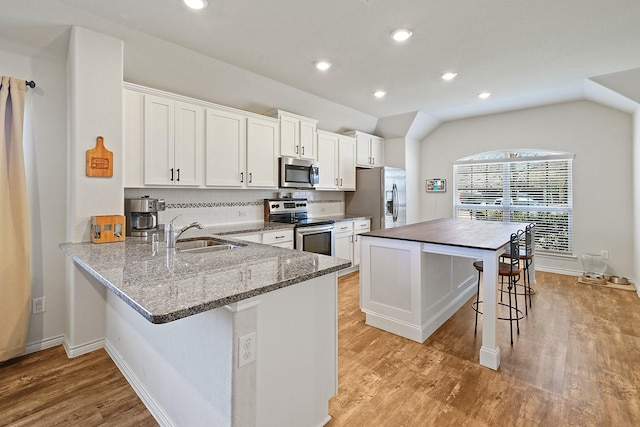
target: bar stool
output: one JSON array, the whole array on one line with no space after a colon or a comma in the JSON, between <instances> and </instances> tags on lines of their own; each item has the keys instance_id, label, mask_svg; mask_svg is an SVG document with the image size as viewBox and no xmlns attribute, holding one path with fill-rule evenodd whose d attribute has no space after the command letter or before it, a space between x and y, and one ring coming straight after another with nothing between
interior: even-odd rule
<instances>
[{"instance_id":1,"label":"bar stool","mask_svg":"<svg viewBox=\"0 0 640 427\"><path fill-rule=\"evenodd\" d=\"M522 271L520 267L520 260L519 256L520 252L519 246L524 230L517 233L511 233L509 248L510 253L515 255L509 258L509 262L499 262L498 269L499 277L508 279L508 283L507 290L509 298L509 303L498 302L499 306L507 307L509 312L509 317L498 317L499 320L508 320L510 324L511 345L513 345L513 322L516 321L517 331L519 335L519 322L524 316L523 312L518 307L516 289L516 285L519 280ZM483 302L479 300L481 277L483 269L483 261L476 261L472 264L478 272L478 285L477 289L476 302L472 304L472 308L476 313L474 334L477 334L478 314L483 314L479 309L479 304ZM514 299L512 305L512 294Z\"/></svg>"},{"instance_id":2,"label":"bar stool","mask_svg":"<svg viewBox=\"0 0 640 427\"><path fill-rule=\"evenodd\" d=\"M531 296L535 294L535 290L530 286L530 272L529 267L533 264L534 251L533 253L534 243L534 230L535 224L531 223L525 227L524 240L524 249L520 247L519 257L522 261L522 265L524 274L523 284L518 286L522 286L522 292L516 292L517 295L524 295L525 301L525 315L528 315L528 308L532 308L532 300ZM511 250L509 249L501 256L505 262L511 257ZM529 300L529 303L527 307L527 296Z\"/></svg>"}]
</instances>

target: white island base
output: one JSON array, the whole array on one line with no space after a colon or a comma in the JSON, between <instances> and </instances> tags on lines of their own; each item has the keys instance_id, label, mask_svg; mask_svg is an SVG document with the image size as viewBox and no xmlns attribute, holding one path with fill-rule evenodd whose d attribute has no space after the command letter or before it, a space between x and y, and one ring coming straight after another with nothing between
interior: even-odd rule
<instances>
[{"instance_id":1,"label":"white island base","mask_svg":"<svg viewBox=\"0 0 640 427\"><path fill-rule=\"evenodd\" d=\"M423 251L423 243L418 242L370 237L366 236L361 241L361 265L360 269L361 309L366 315L366 323L373 326L420 343L424 341L471 298L475 294L477 283L477 274L469 258L432 253Z\"/></svg>"},{"instance_id":2,"label":"white island base","mask_svg":"<svg viewBox=\"0 0 640 427\"><path fill-rule=\"evenodd\" d=\"M105 345L108 352L160 424L166 426L321 426L329 421L328 401L337 391L337 324L336 273L332 273L219 308L163 324L152 324L111 292L107 293L107 327ZM255 361L240 366L244 350L239 347L239 338L255 332Z\"/></svg>"}]
</instances>

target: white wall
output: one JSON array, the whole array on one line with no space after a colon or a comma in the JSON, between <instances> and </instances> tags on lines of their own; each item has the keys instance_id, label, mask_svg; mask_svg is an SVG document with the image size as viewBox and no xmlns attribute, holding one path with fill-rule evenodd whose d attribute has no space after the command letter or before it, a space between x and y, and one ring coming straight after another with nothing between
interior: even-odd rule
<instances>
[{"instance_id":1,"label":"white wall","mask_svg":"<svg viewBox=\"0 0 640 427\"><path fill-rule=\"evenodd\" d=\"M634 237L634 261L635 271L632 272L636 282L640 279L640 108L638 108L633 115L633 127L634 131L633 142L633 176L632 180L633 190L633 199ZM637 292L640 297L640 286L636 286Z\"/></svg>"},{"instance_id":2,"label":"white wall","mask_svg":"<svg viewBox=\"0 0 640 427\"><path fill-rule=\"evenodd\" d=\"M28 353L45 347L60 344L64 330L64 255L57 245L65 240L66 158L67 121L66 108L66 52L68 34L44 49L30 49L11 40L0 40L1 74L37 81L37 88L27 90L25 101L25 123L24 136L25 156L32 236L32 297L46 296L46 313L31 315L27 349Z\"/></svg>"},{"instance_id":3,"label":"white wall","mask_svg":"<svg viewBox=\"0 0 640 427\"><path fill-rule=\"evenodd\" d=\"M452 165L455 160L470 155L487 151L512 148L532 148L556 150L575 154L573 169L574 203L573 228L574 254L578 257L585 253L598 253L602 249L609 250L609 264L615 273L626 276L633 276L633 204L632 117L628 114L588 101L572 102L473 118L445 123L423 140L421 152L421 182L430 177L444 177L450 182L450 189L444 194L422 193L422 220L452 216ZM555 271L582 272L582 266L578 259L550 258L539 256L536 265Z\"/></svg>"}]
</instances>

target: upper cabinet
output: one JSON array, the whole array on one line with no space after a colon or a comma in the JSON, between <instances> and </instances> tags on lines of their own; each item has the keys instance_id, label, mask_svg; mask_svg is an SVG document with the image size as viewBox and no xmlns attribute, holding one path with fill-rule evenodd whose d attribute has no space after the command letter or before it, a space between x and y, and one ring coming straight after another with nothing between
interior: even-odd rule
<instances>
[{"instance_id":1,"label":"upper cabinet","mask_svg":"<svg viewBox=\"0 0 640 427\"><path fill-rule=\"evenodd\" d=\"M299 158L317 160L317 154L315 148L315 140L317 120L312 119L284 111L280 110L274 110L270 115L279 119L280 123L280 155Z\"/></svg>"},{"instance_id":2,"label":"upper cabinet","mask_svg":"<svg viewBox=\"0 0 640 427\"><path fill-rule=\"evenodd\" d=\"M279 124L276 120L272 120L268 118L261 118L249 117L247 120L247 170L248 178L247 187L270 188L277 188L279 183L278 180L278 146L280 139Z\"/></svg>"},{"instance_id":3,"label":"upper cabinet","mask_svg":"<svg viewBox=\"0 0 640 427\"><path fill-rule=\"evenodd\" d=\"M317 146L320 182L319 181L318 190L355 190L355 156L356 152L355 139L347 136L319 130L317 133Z\"/></svg>"},{"instance_id":4,"label":"upper cabinet","mask_svg":"<svg viewBox=\"0 0 640 427\"><path fill-rule=\"evenodd\" d=\"M344 134L354 137L356 140L356 165L362 167L380 167L384 166L384 139L380 137L359 131L351 131Z\"/></svg>"},{"instance_id":5,"label":"upper cabinet","mask_svg":"<svg viewBox=\"0 0 640 427\"><path fill-rule=\"evenodd\" d=\"M198 186L202 184L203 170L202 160L203 154L203 140L204 132L203 119L204 109L199 106L151 95L144 95L144 185L165 185Z\"/></svg>"},{"instance_id":6,"label":"upper cabinet","mask_svg":"<svg viewBox=\"0 0 640 427\"><path fill-rule=\"evenodd\" d=\"M278 188L277 150L279 139L279 121L268 118L257 118L224 109L207 108L206 119L206 185L211 187L234 188Z\"/></svg>"},{"instance_id":7,"label":"upper cabinet","mask_svg":"<svg viewBox=\"0 0 640 427\"><path fill-rule=\"evenodd\" d=\"M240 188L244 187L247 179L246 174L246 119L244 115L226 110L207 108L206 113L205 160L205 185L232 188Z\"/></svg>"}]
</instances>

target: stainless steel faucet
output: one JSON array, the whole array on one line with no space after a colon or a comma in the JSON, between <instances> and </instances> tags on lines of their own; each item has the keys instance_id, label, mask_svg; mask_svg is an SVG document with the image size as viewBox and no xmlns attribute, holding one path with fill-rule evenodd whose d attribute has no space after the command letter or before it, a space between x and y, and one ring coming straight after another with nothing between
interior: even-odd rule
<instances>
[{"instance_id":1,"label":"stainless steel faucet","mask_svg":"<svg viewBox=\"0 0 640 427\"><path fill-rule=\"evenodd\" d=\"M179 237L186 231L192 228L202 229L205 227L198 222L194 222L184 227L177 231L175 231L175 227L174 220L183 215L178 215L168 222L166 230L166 240L168 248L175 248L176 243Z\"/></svg>"}]
</instances>

